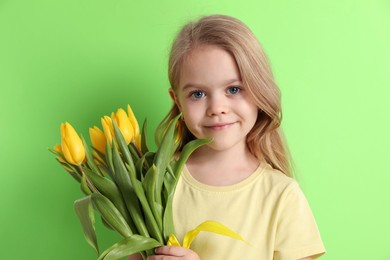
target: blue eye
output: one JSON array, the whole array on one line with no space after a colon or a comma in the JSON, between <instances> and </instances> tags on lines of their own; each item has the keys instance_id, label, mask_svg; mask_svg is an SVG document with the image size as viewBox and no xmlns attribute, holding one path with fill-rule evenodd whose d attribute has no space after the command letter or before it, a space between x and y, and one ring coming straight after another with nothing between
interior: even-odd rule
<instances>
[{"instance_id":1,"label":"blue eye","mask_svg":"<svg viewBox=\"0 0 390 260\"><path fill-rule=\"evenodd\" d=\"M231 86L233 87L229 87L227 90L228 94L230 94L234 95L240 92L241 90L241 88L237 86Z\"/></svg>"},{"instance_id":2,"label":"blue eye","mask_svg":"<svg viewBox=\"0 0 390 260\"><path fill-rule=\"evenodd\" d=\"M190 93L190 96L195 99L200 99L205 96L205 93L202 91L201 91L197 90L199 91L194 91Z\"/></svg>"}]
</instances>

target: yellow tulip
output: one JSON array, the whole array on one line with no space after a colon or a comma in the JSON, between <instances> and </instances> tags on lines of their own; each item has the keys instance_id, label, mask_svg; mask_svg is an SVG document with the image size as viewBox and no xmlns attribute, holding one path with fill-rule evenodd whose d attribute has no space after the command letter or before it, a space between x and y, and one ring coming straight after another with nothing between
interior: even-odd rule
<instances>
[{"instance_id":1,"label":"yellow tulip","mask_svg":"<svg viewBox=\"0 0 390 260\"><path fill-rule=\"evenodd\" d=\"M112 120L114 120L121 132L125 140L126 144L128 144L133 141L134 141L137 147L140 148L141 142L141 138L139 126L137 121L129 105L128 106L128 114L121 108L118 109L116 113L111 113L111 117L105 116L101 119L101 121L103 128L104 134L106 138L112 146L112 138L116 140L113 127Z\"/></svg>"},{"instance_id":2,"label":"yellow tulip","mask_svg":"<svg viewBox=\"0 0 390 260\"><path fill-rule=\"evenodd\" d=\"M141 137L139 125L137 120L129 104L127 106L128 116L129 120L133 127L134 131L134 140L136 145L140 150L141 146Z\"/></svg>"},{"instance_id":3,"label":"yellow tulip","mask_svg":"<svg viewBox=\"0 0 390 260\"><path fill-rule=\"evenodd\" d=\"M225 226L218 222L212 221L205 221L198 226L194 229L186 233L186 234L183 239L183 244L182 246L189 249L192 242L201 231L204 231L222 235L230 237L244 242L249 245L241 236L236 233ZM167 245L172 246L181 246L179 242L174 234L170 234L167 244Z\"/></svg>"},{"instance_id":4,"label":"yellow tulip","mask_svg":"<svg viewBox=\"0 0 390 260\"><path fill-rule=\"evenodd\" d=\"M123 136L126 142L126 144L128 144L133 140L134 136L134 130L133 126L130 121L126 113L123 109L121 109L121 108L117 110L116 114L112 113L112 119L115 120L115 121Z\"/></svg>"},{"instance_id":5,"label":"yellow tulip","mask_svg":"<svg viewBox=\"0 0 390 260\"><path fill-rule=\"evenodd\" d=\"M106 139L110 144L111 146L112 144L112 139L114 135L115 137L112 123L112 119L110 117L106 116L103 116L105 117L101 118L101 122L103 127L104 134Z\"/></svg>"},{"instance_id":6,"label":"yellow tulip","mask_svg":"<svg viewBox=\"0 0 390 260\"><path fill-rule=\"evenodd\" d=\"M92 127L94 128L89 128L90 140L91 138L92 145L93 147L103 154L105 153L106 142L106 138L105 135L101 129L100 129L96 126Z\"/></svg>"},{"instance_id":7,"label":"yellow tulip","mask_svg":"<svg viewBox=\"0 0 390 260\"><path fill-rule=\"evenodd\" d=\"M72 126L67 122L65 124L61 124L61 140L62 138L61 148L64 156L67 162L74 165L79 165L84 161L85 157L85 149L83 145L82 141Z\"/></svg>"}]
</instances>

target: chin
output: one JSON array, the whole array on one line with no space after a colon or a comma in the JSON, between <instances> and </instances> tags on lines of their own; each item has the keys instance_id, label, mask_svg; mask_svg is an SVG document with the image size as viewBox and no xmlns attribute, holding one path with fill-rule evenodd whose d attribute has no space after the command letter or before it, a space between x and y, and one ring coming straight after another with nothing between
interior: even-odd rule
<instances>
[{"instance_id":1,"label":"chin","mask_svg":"<svg viewBox=\"0 0 390 260\"><path fill-rule=\"evenodd\" d=\"M215 151L219 151L219 152L228 150L236 145L234 143L224 142L216 142L214 141L206 146L210 147L209 148Z\"/></svg>"}]
</instances>

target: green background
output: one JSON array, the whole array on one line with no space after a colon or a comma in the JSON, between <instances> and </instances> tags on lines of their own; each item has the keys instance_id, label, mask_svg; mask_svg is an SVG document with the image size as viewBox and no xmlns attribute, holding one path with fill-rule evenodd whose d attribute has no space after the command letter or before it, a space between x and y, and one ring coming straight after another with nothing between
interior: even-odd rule
<instances>
[{"instance_id":1,"label":"green background","mask_svg":"<svg viewBox=\"0 0 390 260\"><path fill-rule=\"evenodd\" d=\"M389 0L273 1L206 1L62 0L0 0L0 113L1 117L0 152L0 259L96 259L93 250L85 241L73 208L73 201L83 196L76 183L60 166L46 149L60 142L59 126L61 122L68 121L87 138L89 126L100 125L100 117L130 103L139 120L148 117L150 135L169 108L171 102L168 95L167 64L169 45L176 31L184 22L204 14L220 13L234 16L244 21L260 39L271 61L277 82L282 90L284 117L283 125L293 156L299 181L311 205L328 252L322 259L390 259L389 241L390 221L390 171L388 166L390 158L390 79L390 4ZM118 237L98 224L98 233L102 250L114 242Z\"/></svg>"}]
</instances>

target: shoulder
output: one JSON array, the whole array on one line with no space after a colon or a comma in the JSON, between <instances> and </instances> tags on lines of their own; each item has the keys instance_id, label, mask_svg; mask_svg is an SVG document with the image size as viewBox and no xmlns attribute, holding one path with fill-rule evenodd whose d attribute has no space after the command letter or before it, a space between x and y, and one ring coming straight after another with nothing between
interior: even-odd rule
<instances>
[{"instance_id":1,"label":"shoulder","mask_svg":"<svg viewBox=\"0 0 390 260\"><path fill-rule=\"evenodd\" d=\"M261 179L258 188L265 190L263 194L268 201L272 201L275 206L275 210L279 211L288 208L296 206L307 205L307 200L298 182L294 178L287 176L281 172L272 168L272 167L266 164L261 175Z\"/></svg>"},{"instance_id":2,"label":"shoulder","mask_svg":"<svg viewBox=\"0 0 390 260\"><path fill-rule=\"evenodd\" d=\"M299 189L299 186L296 180L291 177L287 176L283 173L277 170L272 168L270 165L266 164L262 167L262 175L261 173L262 179L263 185L264 185L270 190L272 190L279 193L288 193L292 191L293 190Z\"/></svg>"}]
</instances>

